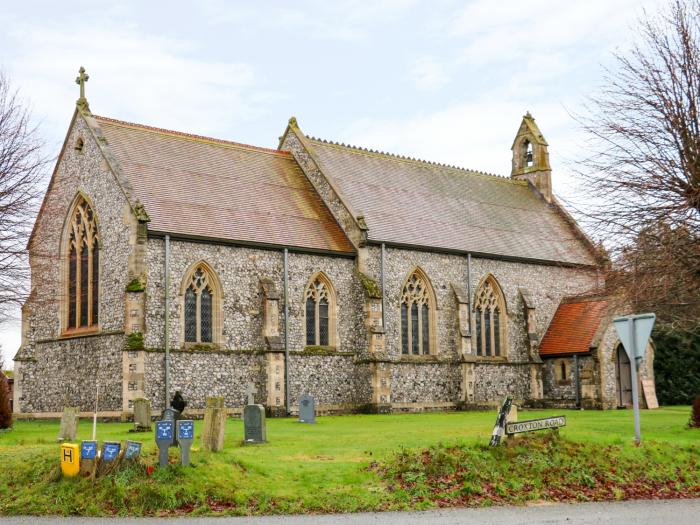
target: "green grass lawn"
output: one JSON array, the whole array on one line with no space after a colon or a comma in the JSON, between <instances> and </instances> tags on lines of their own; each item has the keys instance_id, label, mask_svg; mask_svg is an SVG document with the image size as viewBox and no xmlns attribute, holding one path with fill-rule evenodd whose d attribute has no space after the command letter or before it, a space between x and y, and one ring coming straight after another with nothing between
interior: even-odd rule
<instances>
[{"instance_id":1,"label":"green grass lawn","mask_svg":"<svg viewBox=\"0 0 700 525\"><path fill-rule=\"evenodd\" d=\"M438 445L478 448L487 443L495 420L495 412L454 412L398 415L365 415L318 417L316 425L303 425L292 419L267 419L269 444L242 446L243 426L240 420L228 419L224 452L214 453L201 451L199 437L202 421L196 421L196 440L192 450L192 468L156 469L153 478L146 477L143 467L127 469L97 481L81 479L59 479L55 472L59 457L57 444L58 422L18 421L11 432L0 433L0 514L76 514L89 515L122 514L232 513L317 512L350 511L421 507L414 496L402 490L392 490L391 484L370 465L390 461L403 449L421 449ZM699 456L700 430L687 429L690 407L668 407L642 413L642 449L633 446L633 411L570 411L554 410L520 411L520 420L565 413L568 423L560 435L568 440L592 443L599 447L616 446L643 461L659 448L679 453L655 457L656 461L668 462L687 454ZM151 465L158 463L153 433L129 434L129 423L98 423L98 440L144 440L144 463ZM81 420L78 439L91 439L91 420ZM171 460L178 452L171 449Z\"/></svg>"}]
</instances>

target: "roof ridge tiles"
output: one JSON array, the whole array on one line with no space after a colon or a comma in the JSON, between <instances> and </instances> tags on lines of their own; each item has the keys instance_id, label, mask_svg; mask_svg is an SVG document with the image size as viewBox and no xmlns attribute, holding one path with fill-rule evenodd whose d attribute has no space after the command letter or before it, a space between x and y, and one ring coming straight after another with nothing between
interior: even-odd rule
<instances>
[{"instance_id":1,"label":"roof ridge tiles","mask_svg":"<svg viewBox=\"0 0 700 525\"><path fill-rule=\"evenodd\" d=\"M292 156L289 152L242 143L228 140L201 135L193 134L126 121L98 115L92 115L96 120L126 127L141 129L147 131L181 137L187 139L224 145L239 147L287 157Z\"/></svg>"},{"instance_id":2,"label":"roof ridge tiles","mask_svg":"<svg viewBox=\"0 0 700 525\"><path fill-rule=\"evenodd\" d=\"M365 152L383 156L392 159L404 161L424 164L452 169L470 174L475 174L492 177L519 184L523 181L514 180L506 176L479 170L472 169L444 163L436 161L417 158L369 148L340 142L312 136L306 137L312 141L333 146L337 146L361 152Z\"/></svg>"}]
</instances>

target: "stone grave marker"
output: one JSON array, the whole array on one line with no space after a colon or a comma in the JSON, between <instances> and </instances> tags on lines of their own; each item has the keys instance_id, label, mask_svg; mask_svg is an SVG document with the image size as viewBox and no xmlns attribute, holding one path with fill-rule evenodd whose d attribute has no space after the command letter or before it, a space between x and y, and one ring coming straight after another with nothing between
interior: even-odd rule
<instances>
[{"instance_id":1,"label":"stone grave marker","mask_svg":"<svg viewBox=\"0 0 700 525\"><path fill-rule=\"evenodd\" d=\"M97 462L97 452L98 446L97 441L82 441L80 451L80 469L81 475L88 476L94 476L96 472Z\"/></svg>"},{"instance_id":2,"label":"stone grave marker","mask_svg":"<svg viewBox=\"0 0 700 525\"><path fill-rule=\"evenodd\" d=\"M266 431L265 410L263 405L250 404L245 406L243 414L244 426L244 442L247 444L264 443L267 441L266 436Z\"/></svg>"},{"instance_id":3,"label":"stone grave marker","mask_svg":"<svg viewBox=\"0 0 700 525\"><path fill-rule=\"evenodd\" d=\"M124 459L128 461L136 461L139 457L141 452L142 446L142 442L131 441L129 439L126 443L124 455Z\"/></svg>"},{"instance_id":4,"label":"stone grave marker","mask_svg":"<svg viewBox=\"0 0 700 525\"><path fill-rule=\"evenodd\" d=\"M315 398L308 394L304 394L300 396L299 403L299 422L303 423L312 424L316 424L315 403Z\"/></svg>"},{"instance_id":5,"label":"stone grave marker","mask_svg":"<svg viewBox=\"0 0 700 525\"><path fill-rule=\"evenodd\" d=\"M226 418L226 410L224 406L224 397L207 397L202 434L202 446L205 450L216 451L223 450Z\"/></svg>"},{"instance_id":6,"label":"stone grave marker","mask_svg":"<svg viewBox=\"0 0 700 525\"><path fill-rule=\"evenodd\" d=\"M146 398L138 398L133 401L134 415L134 428L130 431L135 432L143 432L151 430L151 407L150 400Z\"/></svg>"},{"instance_id":7,"label":"stone grave marker","mask_svg":"<svg viewBox=\"0 0 700 525\"><path fill-rule=\"evenodd\" d=\"M159 449L159 467L168 467L168 451L174 440L174 420L163 420L156 422L156 430L155 437L157 445Z\"/></svg>"},{"instance_id":8,"label":"stone grave marker","mask_svg":"<svg viewBox=\"0 0 700 525\"><path fill-rule=\"evenodd\" d=\"M180 420L176 422L177 430L177 436L181 452L181 464L184 466L189 466L190 462L190 449L194 440L194 421L190 420Z\"/></svg>"},{"instance_id":9,"label":"stone grave marker","mask_svg":"<svg viewBox=\"0 0 700 525\"><path fill-rule=\"evenodd\" d=\"M255 403L254 398L254 394L257 393L254 383L250 382L249 382L246 389L247 400L247 404L249 405L253 405Z\"/></svg>"},{"instance_id":10,"label":"stone grave marker","mask_svg":"<svg viewBox=\"0 0 700 525\"><path fill-rule=\"evenodd\" d=\"M79 412L77 407L65 407L62 416L60 426L59 435L57 441L72 441L76 439L76 436L79 419Z\"/></svg>"}]
</instances>

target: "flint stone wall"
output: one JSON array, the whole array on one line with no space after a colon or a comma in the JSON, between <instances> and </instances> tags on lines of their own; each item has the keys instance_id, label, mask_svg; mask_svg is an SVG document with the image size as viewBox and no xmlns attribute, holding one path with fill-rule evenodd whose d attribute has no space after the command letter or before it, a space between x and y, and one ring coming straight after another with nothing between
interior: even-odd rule
<instances>
[{"instance_id":1,"label":"flint stone wall","mask_svg":"<svg viewBox=\"0 0 700 525\"><path fill-rule=\"evenodd\" d=\"M65 405L78 406L82 410L93 410L96 373L100 379L100 410L121 410L121 348L124 342L124 290L129 281L129 258L136 235L135 220L122 189L105 162L97 144L83 119L78 115L67 137L66 145L43 203L42 210L37 219L29 257L33 293L23 308L23 345L17 356L21 377L17 380L21 395L16 411L27 412L61 411ZM103 335L95 337L81 337L57 340L60 336L65 281L60 257L64 228L69 210L79 192L86 195L96 213L100 238L100 257L99 324ZM82 152L75 148L78 138L83 138Z\"/></svg>"},{"instance_id":2,"label":"flint stone wall","mask_svg":"<svg viewBox=\"0 0 700 525\"><path fill-rule=\"evenodd\" d=\"M461 369L459 364L445 363L434 363L405 362L393 364L392 369L392 402L397 403L457 402L460 395Z\"/></svg>"},{"instance_id":3,"label":"flint stone wall","mask_svg":"<svg viewBox=\"0 0 700 525\"><path fill-rule=\"evenodd\" d=\"M95 404L96 380L100 385L99 402L99 411L120 411L122 404L122 356L123 336L119 334L77 338L36 344L36 360L22 361L19 367L19 376L15 379L21 383L23 398L20 399L22 412L61 412L65 406L76 406L81 411L93 411Z\"/></svg>"}]
</instances>

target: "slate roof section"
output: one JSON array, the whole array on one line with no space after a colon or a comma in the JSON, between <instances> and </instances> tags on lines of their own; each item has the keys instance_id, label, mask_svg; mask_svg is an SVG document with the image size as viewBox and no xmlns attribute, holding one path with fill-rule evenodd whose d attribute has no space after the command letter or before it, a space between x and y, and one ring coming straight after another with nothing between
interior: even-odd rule
<instances>
[{"instance_id":1,"label":"slate roof section","mask_svg":"<svg viewBox=\"0 0 700 525\"><path fill-rule=\"evenodd\" d=\"M563 301L559 306L540 345L540 356L547 356L584 353L589 352L593 339L607 313L608 300L600 298L576 298Z\"/></svg>"},{"instance_id":2,"label":"slate roof section","mask_svg":"<svg viewBox=\"0 0 700 525\"><path fill-rule=\"evenodd\" d=\"M142 202L151 219L148 231L261 245L282 246L322 252L354 253L354 248L291 155L285 152L150 127L96 116L109 148L133 187L137 198Z\"/></svg>"},{"instance_id":3,"label":"slate roof section","mask_svg":"<svg viewBox=\"0 0 700 525\"><path fill-rule=\"evenodd\" d=\"M332 179L342 196L357 213L364 215L369 231L368 241L462 252L577 265L596 265L596 260L584 241L564 217L564 213L555 206L550 206L525 182L469 170L381 153L306 137L324 174Z\"/></svg>"}]
</instances>

